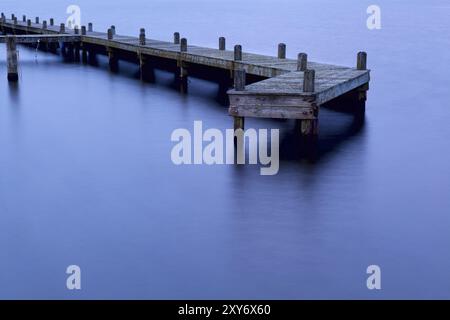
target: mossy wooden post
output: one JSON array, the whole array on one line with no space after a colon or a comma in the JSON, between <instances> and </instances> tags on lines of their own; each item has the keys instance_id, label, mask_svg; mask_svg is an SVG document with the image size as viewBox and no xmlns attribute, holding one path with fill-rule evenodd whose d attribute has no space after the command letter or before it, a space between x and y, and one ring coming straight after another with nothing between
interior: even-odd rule
<instances>
[{"instance_id":1,"label":"mossy wooden post","mask_svg":"<svg viewBox=\"0 0 450 320\"><path fill-rule=\"evenodd\" d=\"M307 54L305 53L299 53L298 56L297 71L303 71L303 72L307 70Z\"/></svg>"},{"instance_id":2,"label":"mossy wooden post","mask_svg":"<svg viewBox=\"0 0 450 320\"><path fill-rule=\"evenodd\" d=\"M317 119L313 120L309 119L304 119L300 121L300 125L301 135L304 136L312 136L317 135L318 121ZM303 87L303 91L306 93L314 93L315 91L315 70L310 70L308 69L304 71Z\"/></svg>"},{"instance_id":3,"label":"mossy wooden post","mask_svg":"<svg viewBox=\"0 0 450 320\"><path fill-rule=\"evenodd\" d=\"M225 37L220 37L219 40L219 50L223 51L226 50L226 41Z\"/></svg>"},{"instance_id":4,"label":"mossy wooden post","mask_svg":"<svg viewBox=\"0 0 450 320\"><path fill-rule=\"evenodd\" d=\"M286 59L286 44L282 43L281 42L278 46L278 58L281 59Z\"/></svg>"},{"instance_id":5,"label":"mossy wooden post","mask_svg":"<svg viewBox=\"0 0 450 320\"><path fill-rule=\"evenodd\" d=\"M179 32L175 32L174 35L174 44L180 44L180 34Z\"/></svg>"},{"instance_id":6,"label":"mossy wooden post","mask_svg":"<svg viewBox=\"0 0 450 320\"><path fill-rule=\"evenodd\" d=\"M18 60L16 44L16 38L13 36L7 36L6 38L7 56L7 77L8 81L13 82L17 82L18 80Z\"/></svg>"}]
</instances>

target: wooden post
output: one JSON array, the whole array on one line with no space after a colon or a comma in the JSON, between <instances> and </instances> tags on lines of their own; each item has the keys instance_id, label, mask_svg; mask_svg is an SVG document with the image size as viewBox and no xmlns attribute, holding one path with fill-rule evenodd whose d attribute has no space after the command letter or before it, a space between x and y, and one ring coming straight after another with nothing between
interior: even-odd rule
<instances>
[{"instance_id":1,"label":"wooden post","mask_svg":"<svg viewBox=\"0 0 450 320\"><path fill-rule=\"evenodd\" d=\"M88 23L88 32L93 32L93 24L92 23Z\"/></svg>"},{"instance_id":2,"label":"wooden post","mask_svg":"<svg viewBox=\"0 0 450 320\"><path fill-rule=\"evenodd\" d=\"M146 45L146 37L145 28L141 28L140 30L139 39L139 44L142 45Z\"/></svg>"},{"instance_id":3,"label":"wooden post","mask_svg":"<svg viewBox=\"0 0 450 320\"><path fill-rule=\"evenodd\" d=\"M26 22L26 15L23 15L22 18L22 22Z\"/></svg>"},{"instance_id":4,"label":"wooden post","mask_svg":"<svg viewBox=\"0 0 450 320\"><path fill-rule=\"evenodd\" d=\"M18 24L17 17L14 17L13 21L14 25L17 25Z\"/></svg>"},{"instance_id":5,"label":"wooden post","mask_svg":"<svg viewBox=\"0 0 450 320\"><path fill-rule=\"evenodd\" d=\"M365 52L359 52L357 55L357 70L367 70L367 53Z\"/></svg>"},{"instance_id":6,"label":"wooden post","mask_svg":"<svg viewBox=\"0 0 450 320\"><path fill-rule=\"evenodd\" d=\"M35 19L35 23L38 24L39 24L39 17L36 17Z\"/></svg>"},{"instance_id":7,"label":"wooden post","mask_svg":"<svg viewBox=\"0 0 450 320\"><path fill-rule=\"evenodd\" d=\"M79 34L79 30L78 26L75 26L74 29L74 34L77 35Z\"/></svg>"},{"instance_id":8,"label":"wooden post","mask_svg":"<svg viewBox=\"0 0 450 320\"><path fill-rule=\"evenodd\" d=\"M18 59L16 45L16 38L13 36L7 36L6 38L7 56L7 77L8 81L15 82L19 81L18 80Z\"/></svg>"},{"instance_id":9,"label":"wooden post","mask_svg":"<svg viewBox=\"0 0 450 320\"><path fill-rule=\"evenodd\" d=\"M245 90L246 80L246 71L243 69L237 69L239 70L235 70L234 85L234 89L237 91L243 91Z\"/></svg>"},{"instance_id":10,"label":"wooden post","mask_svg":"<svg viewBox=\"0 0 450 320\"><path fill-rule=\"evenodd\" d=\"M15 18L15 14L11 14L11 20L14 20Z\"/></svg>"},{"instance_id":11,"label":"wooden post","mask_svg":"<svg viewBox=\"0 0 450 320\"><path fill-rule=\"evenodd\" d=\"M47 28L47 22L45 19L42 24L42 29L46 30Z\"/></svg>"},{"instance_id":12,"label":"wooden post","mask_svg":"<svg viewBox=\"0 0 450 320\"><path fill-rule=\"evenodd\" d=\"M54 26L54 19L52 18L49 19L50 26Z\"/></svg>"},{"instance_id":13,"label":"wooden post","mask_svg":"<svg viewBox=\"0 0 450 320\"><path fill-rule=\"evenodd\" d=\"M304 72L303 91L306 92L314 92L315 90L315 70L307 70Z\"/></svg>"},{"instance_id":14,"label":"wooden post","mask_svg":"<svg viewBox=\"0 0 450 320\"><path fill-rule=\"evenodd\" d=\"M298 62L297 71L306 71L307 69L307 54L305 53L300 53L298 56Z\"/></svg>"},{"instance_id":15,"label":"wooden post","mask_svg":"<svg viewBox=\"0 0 450 320\"><path fill-rule=\"evenodd\" d=\"M313 120L310 119L306 120L300 120L300 131L302 136L307 137L312 137L317 135L318 133L318 120Z\"/></svg>"},{"instance_id":16,"label":"wooden post","mask_svg":"<svg viewBox=\"0 0 450 320\"><path fill-rule=\"evenodd\" d=\"M81 35L86 35L86 26L82 25L84 26L81 26Z\"/></svg>"},{"instance_id":17,"label":"wooden post","mask_svg":"<svg viewBox=\"0 0 450 320\"><path fill-rule=\"evenodd\" d=\"M31 27L31 21L29 18L27 21L27 27Z\"/></svg>"},{"instance_id":18,"label":"wooden post","mask_svg":"<svg viewBox=\"0 0 450 320\"><path fill-rule=\"evenodd\" d=\"M235 45L234 50L234 61L242 61L242 46L240 45Z\"/></svg>"},{"instance_id":19,"label":"wooden post","mask_svg":"<svg viewBox=\"0 0 450 320\"><path fill-rule=\"evenodd\" d=\"M179 32L175 32L174 35L174 44L180 44L180 34Z\"/></svg>"},{"instance_id":20,"label":"wooden post","mask_svg":"<svg viewBox=\"0 0 450 320\"><path fill-rule=\"evenodd\" d=\"M282 43L281 42L278 46L278 58L281 59L286 59L286 44Z\"/></svg>"},{"instance_id":21,"label":"wooden post","mask_svg":"<svg viewBox=\"0 0 450 320\"><path fill-rule=\"evenodd\" d=\"M183 52L187 52L187 40L186 38L182 38L180 44L180 51Z\"/></svg>"},{"instance_id":22,"label":"wooden post","mask_svg":"<svg viewBox=\"0 0 450 320\"><path fill-rule=\"evenodd\" d=\"M113 31L111 28L107 30L107 38L108 40L112 40L113 38Z\"/></svg>"},{"instance_id":23,"label":"wooden post","mask_svg":"<svg viewBox=\"0 0 450 320\"><path fill-rule=\"evenodd\" d=\"M235 70L234 83L234 89L237 91L243 91L245 90L246 78L246 71L243 69L237 69L239 70ZM240 129L244 130L244 124L245 120L244 117L234 116L234 130ZM237 142L235 138L235 145L236 143Z\"/></svg>"},{"instance_id":24,"label":"wooden post","mask_svg":"<svg viewBox=\"0 0 450 320\"><path fill-rule=\"evenodd\" d=\"M111 29L113 36L116 35L116 29L114 25L112 25L110 29Z\"/></svg>"},{"instance_id":25,"label":"wooden post","mask_svg":"<svg viewBox=\"0 0 450 320\"><path fill-rule=\"evenodd\" d=\"M65 24L63 23L60 24L60 29L59 33L65 33Z\"/></svg>"},{"instance_id":26,"label":"wooden post","mask_svg":"<svg viewBox=\"0 0 450 320\"><path fill-rule=\"evenodd\" d=\"M107 49L109 61L109 66L111 71L116 72L118 69L118 60L115 53L112 48L109 48Z\"/></svg>"},{"instance_id":27,"label":"wooden post","mask_svg":"<svg viewBox=\"0 0 450 320\"><path fill-rule=\"evenodd\" d=\"M226 41L225 37L220 37L219 40L219 50L223 50L222 51L226 50Z\"/></svg>"}]
</instances>

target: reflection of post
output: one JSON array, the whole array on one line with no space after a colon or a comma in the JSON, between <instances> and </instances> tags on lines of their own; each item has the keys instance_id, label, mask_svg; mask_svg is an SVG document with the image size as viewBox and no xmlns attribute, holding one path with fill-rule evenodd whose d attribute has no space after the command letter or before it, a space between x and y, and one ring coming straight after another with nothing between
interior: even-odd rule
<instances>
[{"instance_id":1,"label":"reflection of post","mask_svg":"<svg viewBox=\"0 0 450 320\"><path fill-rule=\"evenodd\" d=\"M7 55L7 73L8 71L7 77L8 81L15 82L19 81L18 80L18 59L16 45L16 38L14 37L6 37Z\"/></svg>"}]
</instances>

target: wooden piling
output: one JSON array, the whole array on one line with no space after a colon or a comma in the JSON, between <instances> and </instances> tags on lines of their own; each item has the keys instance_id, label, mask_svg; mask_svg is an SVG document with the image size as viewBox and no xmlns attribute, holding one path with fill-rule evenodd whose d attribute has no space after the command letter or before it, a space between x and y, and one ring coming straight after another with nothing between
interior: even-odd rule
<instances>
[{"instance_id":1,"label":"wooden piling","mask_svg":"<svg viewBox=\"0 0 450 320\"><path fill-rule=\"evenodd\" d=\"M81 26L81 35L86 35L86 26L82 25L84 26Z\"/></svg>"},{"instance_id":2,"label":"wooden piling","mask_svg":"<svg viewBox=\"0 0 450 320\"><path fill-rule=\"evenodd\" d=\"M145 28L141 28L140 30L139 39L139 44L142 45L146 45L146 37Z\"/></svg>"},{"instance_id":3,"label":"wooden piling","mask_svg":"<svg viewBox=\"0 0 450 320\"><path fill-rule=\"evenodd\" d=\"M63 23L60 24L60 29L59 33L65 33L65 24Z\"/></svg>"},{"instance_id":4,"label":"wooden piling","mask_svg":"<svg viewBox=\"0 0 450 320\"><path fill-rule=\"evenodd\" d=\"M8 81L13 82L17 82L18 80L18 60L16 44L16 38L13 36L9 36L6 38L7 56L7 77Z\"/></svg>"},{"instance_id":5,"label":"wooden piling","mask_svg":"<svg viewBox=\"0 0 450 320\"><path fill-rule=\"evenodd\" d=\"M307 54L305 53L299 53L298 58L297 72L298 71L306 71L307 69Z\"/></svg>"},{"instance_id":6,"label":"wooden piling","mask_svg":"<svg viewBox=\"0 0 450 320\"><path fill-rule=\"evenodd\" d=\"M116 56L116 54L112 48L109 48L107 49L109 61L109 67L112 72L116 72L118 69L118 60Z\"/></svg>"},{"instance_id":7,"label":"wooden piling","mask_svg":"<svg viewBox=\"0 0 450 320\"><path fill-rule=\"evenodd\" d=\"M49 21L50 26L54 26L54 19L52 18L50 18Z\"/></svg>"},{"instance_id":8,"label":"wooden piling","mask_svg":"<svg viewBox=\"0 0 450 320\"><path fill-rule=\"evenodd\" d=\"M26 22L26 15L23 15L22 18L22 22Z\"/></svg>"},{"instance_id":9,"label":"wooden piling","mask_svg":"<svg viewBox=\"0 0 450 320\"><path fill-rule=\"evenodd\" d=\"M108 40L112 40L113 38L113 31L110 27L107 31L107 38Z\"/></svg>"},{"instance_id":10,"label":"wooden piling","mask_svg":"<svg viewBox=\"0 0 450 320\"><path fill-rule=\"evenodd\" d=\"M31 23L32 24L30 19L28 19L27 22L27 27L31 27Z\"/></svg>"},{"instance_id":11,"label":"wooden piling","mask_svg":"<svg viewBox=\"0 0 450 320\"><path fill-rule=\"evenodd\" d=\"M183 52L187 52L187 40L186 38L182 38L180 42L180 51Z\"/></svg>"},{"instance_id":12,"label":"wooden piling","mask_svg":"<svg viewBox=\"0 0 450 320\"><path fill-rule=\"evenodd\" d=\"M282 43L281 42L278 46L278 58L281 59L286 59L286 44Z\"/></svg>"},{"instance_id":13,"label":"wooden piling","mask_svg":"<svg viewBox=\"0 0 450 320\"><path fill-rule=\"evenodd\" d=\"M17 25L18 24L17 17L14 17L13 21L14 25Z\"/></svg>"},{"instance_id":14,"label":"wooden piling","mask_svg":"<svg viewBox=\"0 0 450 320\"><path fill-rule=\"evenodd\" d=\"M225 37L220 37L219 40L219 50L223 50L222 51L226 50L226 41Z\"/></svg>"},{"instance_id":15,"label":"wooden piling","mask_svg":"<svg viewBox=\"0 0 450 320\"><path fill-rule=\"evenodd\" d=\"M237 91L243 91L245 90L246 80L246 71L243 69L237 69L239 70L235 70L234 83L234 89Z\"/></svg>"},{"instance_id":16,"label":"wooden piling","mask_svg":"<svg viewBox=\"0 0 450 320\"><path fill-rule=\"evenodd\" d=\"M113 24L110 28L113 36L116 35L116 28Z\"/></svg>"},{"instance_id":17,"label":"wooden piling","mask_svg":"<svg viewBox=\"0 0 450 320\"><path fill-rule=\"evenodd\" d=\"M244 130L245 123L245 119L244 117L234 116L234 129L235 131L239 129ZM237 139L233 139L235 140L235 145L237 145Z\"/></svg>"},{"instance_id":18,"label":"wooden piling","mask_svg":"<svg viewBox=\"0 0 450 320\"><path fill-rule=\"evenodd\" d=\"M39 17L36 17L35 19L35 23L38 24L39 24Z\"/></svg>"},{"instance_id":19,"label":"wooden piling","mask_svg":"<svg viewBox=\"0 0 450 320\"><path fill-rule=\"evenodd\" d=\"M88 32L93 32L93 25L90 21L90 23L88 23Z\"/></svg>"},{"instance_id":20,"label":"wooden piling","mask_svg":"<svg viewBox=\"0 0 450 320\"><path fill-rule=\"evenodd\" d=\"M240 45L235 45L234 50L234 61L242 61L242 46Z\"/></svg>"},{"instance_id":21,"label":"wooden piling","mask_svg":"<svg viewBox=\"0 0 450 320\"><path fill-rule=\"evenodd\" d=\"M180 44L180 34L179 32L175 32L174 35L174 44Z\"/></svg>"},{"instance_id":22,"label":"wooden piling","mask_svg":"<svg viewBox=\"0 0 450 320\"><path fill-rule=\"evenodd\" d=\"M365 52L358 52L357 57L357 70L367 70L367 53Z\"/></svg>"},{"instance_id":23,"label":"wooden piling","mask_svg":"<svg viewBox=\"0 0 450 320\"><path fill-rule=\"evenodd\" d=\"M315 90L315 70L307 70L304 72L303 91L306 92L314 92Z\"/></svg>"},{"instance_id":24,"label":"wooden piling","mask_svg":"<svg viewBox=\"0 0 450 320\"><path fill-rule=\"evenodd\" d=\"M47 22L45 19L42 24L42 29L45 30L47 29Z\"/></svg>"}]
</instances>

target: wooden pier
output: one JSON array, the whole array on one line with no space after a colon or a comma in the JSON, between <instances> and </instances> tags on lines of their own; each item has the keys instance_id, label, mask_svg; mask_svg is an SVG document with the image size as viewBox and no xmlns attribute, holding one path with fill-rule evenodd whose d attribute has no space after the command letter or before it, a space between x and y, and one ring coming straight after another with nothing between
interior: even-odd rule
<instances>
[{"instance_id":1,"label":"wooden pier","mask_svg":"<svg viewBox=\"0 0 450 320\"><path fill-rule=\"evenodd\" d=\"M183 88L187 85L186 78L197 69L220 71L225 83L234 84L234 88L228 91L230 101L229 114L234 117L234 129L244 128L244 117L255 117L291 119L299 120L301 135L312 136L318 134L318 118L320 107L328 103L344 99L355 104L355 112L364 113L370 73L367 69L367 55L363 52L358 52L354 68L311 62L305 53L300 53L297 60L286 59L286 44L279 44L277 56L267 56L244 52L240 45L233 46L233 50L227 50L225 37L219 37L217 49L188 45L187 38L182 38L178 32L174 33L172 42L148 39L144 28L140 29L136 37L117 34L115 26L111 26L106 32L94 31L92 22L80 28L69 29L63 24L55 25L54 19L41 20L37 16L34 21L24 16L19 20L13 13L9 19L2 13L0 19L0 27L3 34L9 34L0 38L0 42L6 42L7 48L8 80L17 81L17 60L16 43L40 43L55 50L55 44L79 59L81 50L84 62L90 55L103 54L108 55L110 68L116 71L120 58L129 59L130 55L138 62L142 79L152 69L172 65Z\"/></svg>"}]
</instances>

